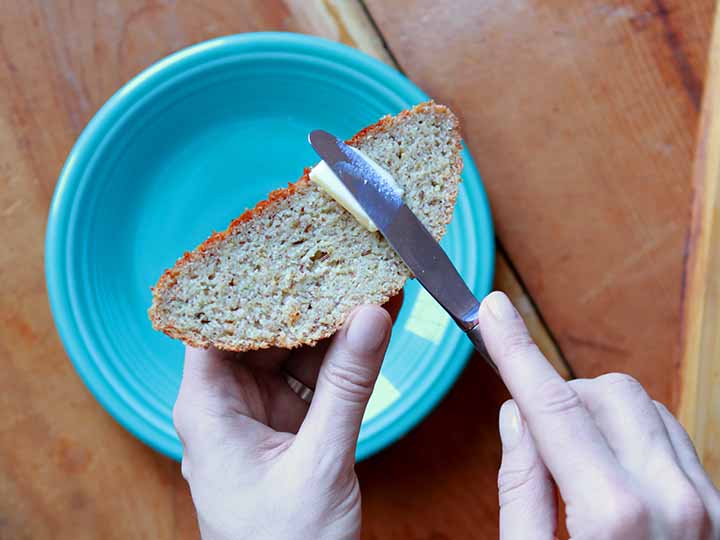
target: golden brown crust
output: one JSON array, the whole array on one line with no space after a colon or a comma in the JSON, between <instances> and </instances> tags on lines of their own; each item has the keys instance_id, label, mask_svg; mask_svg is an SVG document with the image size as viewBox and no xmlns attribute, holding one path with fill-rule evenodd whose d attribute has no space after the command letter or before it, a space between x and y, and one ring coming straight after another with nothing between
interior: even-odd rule
<instances>
[{"instance_id":1,"label":"golden brown crust","mask_svg":"<svg viewBox=\"0 0 720 540\"><path fill-rule=\"evenodd\" d=\"M148 311L148 315L155 329L161 331L170 337L183 341L186 345L197 348L206 348L212 345L221 349L237 352L270 348L270 347L293 348L306 345L313 346L319 341L333 335L344 323L344 316L335 329L329 329L319 335L318 339L301 342L289 342L282 336L277 336L273 342L257 342L247 348L234 348L210 343L206 340L198 340L170 325L162 323L154 305L160 301L160 292L169 289L175 284L181 268L196 257L202 256L210 247L226 238L243 224L272 209L275 203L294 194L299 186L310 181L309 176L310 168L305 168L302 176L295 183L289 183L287 187L272 191L266 200L260 202L253 208L247 210L231 222L226 230L214 233L192 252L185 252L172 268L166 270L158 281L155 287L151 287L153 294L153 303ZM356 147L365 137L385 131L393 121L433 109L442 114L448 114L453 120L453 128L458 133L457 142L457 149L462 151L462 145L458 120L448 107L434 103L432 100L417 105L411 109L405 110L394 116L387 115L374 124L363 129L345 142ZM402 291L402 286L384 294L379 304L383 304ZM451 221L455 200L451 200L451 210L444 218L445 226ZM457 175L461 173L463 165L460 155L456 161Z\"/></svg>"}]
</instances>

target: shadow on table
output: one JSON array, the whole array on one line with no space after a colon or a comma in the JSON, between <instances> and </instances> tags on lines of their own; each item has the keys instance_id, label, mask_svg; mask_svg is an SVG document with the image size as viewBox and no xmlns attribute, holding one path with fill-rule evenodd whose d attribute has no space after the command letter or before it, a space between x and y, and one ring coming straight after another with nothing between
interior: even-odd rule
<instances>
[{"instance_id":1,"label":"shadow on table","mask_svg":"<svg viewBox=\"0 0 720 540\"><path fill-rule=\"evenodd\" d=\"M497 536L498 512L496 480L501 454L497 423L499 406L510 397L500 379L476 354L471 359L450 393L424 421L405 437L386 450L357 466L363 496L364 538L372 539L391 538L441 540L445 538L489 538Z\"/></svg>"}]
</instances>

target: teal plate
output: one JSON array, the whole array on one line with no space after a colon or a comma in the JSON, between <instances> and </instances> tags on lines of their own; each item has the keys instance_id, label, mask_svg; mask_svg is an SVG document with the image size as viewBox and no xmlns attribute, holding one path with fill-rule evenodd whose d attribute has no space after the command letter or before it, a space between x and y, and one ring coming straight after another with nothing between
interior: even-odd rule
<instances>
[{"instance_id":1,"label":"teal plate","mask_svg":"<svg viewBox=\"0 0 720 540\"><path fill-rule=\"evenodd\" d=\"M220 38L181 50L145 70L117 92L92 119L71 151L57 184L47 225L45 262L47 285L55 321L67 352L80 376L99 402L125 428L157 450L179 461L182 451L170 416L181 378L183 346L152 329L145 313L151 301L150 287L180 254L195 247L214 230L223 230L233 218L267 196L268 192L298 178L305 167L318 161L307 141L307 132L320 127L345 138L386 114L395 113L429 97L395 70L351 48L314 37L280 33L257 33ZM414 281L409 283L377 388L364 420L357 451L358 460L368 457L398 439L422 419L451 387L467 360L472 346L445 314ZM463 181L454 219L442 244L476 294L483 297L490 289L494 262L493 230L487 199L471 157L465 149Z\"/></svg>"}]
</instances>

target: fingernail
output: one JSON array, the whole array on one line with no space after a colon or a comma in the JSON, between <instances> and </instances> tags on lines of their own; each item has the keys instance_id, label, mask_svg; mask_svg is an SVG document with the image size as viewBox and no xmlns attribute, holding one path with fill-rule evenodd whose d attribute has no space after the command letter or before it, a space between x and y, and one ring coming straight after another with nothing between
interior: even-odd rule
<instances>
[{"instance_id":1,"label":"fingernail","mask_svg":"<svg viewBox=\"0 0 720 540\"><path fill-rule=\"evenodd\" d=\"M368 306L364 306L357 309L351 317L346 333L347 343L353 351L359 354L368 354L376 352L383 346L386 340L390 324L388 314L381 308Z\"/></svg>"},{"instance_id":2,"label":"fingernail","mask_svg":"<svg viewBox=\"0 0 720 540\"><path fill-rule=\"evenodd\" d=\"M490 311L495 318L500 321L510 320L514 318L518 315L516 310L510 301L504 293L496 291L490 294L485 301Z\"/></svg>"},{"instance_id":3,"label":"fingernail","mask_svg":"<svg viewBox=\"0 0 720 540\"><path fill-rule=\"evenodd\" d=\"M499 430L504 451L512 450L520 441L522 437L524 428L522 418L518 408L513 400L508 400L501 406L499 417Z\"/></svg>"}]
</instances>

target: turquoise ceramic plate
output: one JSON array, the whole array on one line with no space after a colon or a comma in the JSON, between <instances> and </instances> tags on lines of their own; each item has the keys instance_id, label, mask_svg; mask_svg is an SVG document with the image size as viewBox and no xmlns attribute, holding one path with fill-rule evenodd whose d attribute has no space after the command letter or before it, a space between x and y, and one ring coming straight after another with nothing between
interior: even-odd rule
<instances>
[{"instance_id":1,"label":"turquoise ceramic plate","mask_svg":"<svg viewBox=\"0 0 720 540\"><path fill-rule=\"evenodd\" d=\"M214 230L224 229L231 219L266 196L268 192L298 178L304 167L318 161L305 138L310 129L321 128L345 137L383 116L427 99L425 94L399 73L353 49L321 39L292 34L262 33L220 38L185 49L153 65L120 89L91 120L70 154L58 182L50 211L46 239L46 278L53 313L65 347L80 376L101 404L127 429L160 452L179 460L182 449L170 419L181 376L182 345L153 330L145 313L151 298L149 288L180 254L196 246ZM405 434L433 408L458 376L470 352L470 344L420 287L413 281L405 288L405 299L378 386L364 420L357 458L367 457ZM489 292L493 269L493 231L486 196L470 156L466 150L464 180L454 218L443 245L477 296Z\"/></svg>"}]
</instances>

